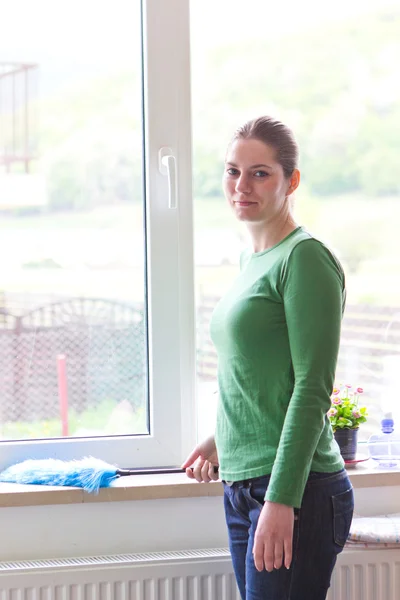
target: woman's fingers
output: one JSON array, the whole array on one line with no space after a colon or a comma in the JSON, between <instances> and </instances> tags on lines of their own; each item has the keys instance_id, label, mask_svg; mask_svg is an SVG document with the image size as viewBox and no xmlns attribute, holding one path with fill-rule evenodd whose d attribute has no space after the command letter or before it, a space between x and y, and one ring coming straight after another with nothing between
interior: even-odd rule
<instances>
[{"instance_id":1,"label":"woman's fingers","mask_svg":"<svg viewBox=\"0 0 400 600\"><path fill-rule=\"evenodd\" d=\"M214 465L214 464L207 460L206 460L201 470L201 474L204 482L217 481L219 478L219 471L218 466Z\"/></svg>"},{"instance_id":2,"label":"woman's fingers","mask_svg":"<svg viewBox=\"0 0 400 600\"><path fill-rule=\"evenodd\" d=\"M189 468L186 468L186 474L188 478L192 479L196 478L194 476L193 469L191 467L187 467Z\"/></svg>"},{"instance_id":3,"label":"woman's fingers","mask_svg":"<svg viewBox=\"0 0 400 600\"><path fill-rule=\"evenodd\" d=\"M261 539L256 539L253 552L255 565L257 570L261 571L265 568L266 571L271 572L275 569L280 569L283 564L288 568L290 567L291 557L292 556L286 557L286 553L284 553L284 545L280 542L274 542L270 540L265 541Z\"/></svg>"},{"instance_id":4,"label":"woman's fingers","mask_svg":"<svg viewBox=\"0 0 400 600\"><path fill-rule=\"evenodd\" d=\"M203 481L202 470L203 466L206 461L204 459L198 458L192 468L193 474L193 478L200 483Z\"/></svg>"},{"instance_id":5,"label":"woman's fingers","mask_svg":"<svg viewBox=\"0 0 400 600\"><path fill-rule=\"evenodd\" d=\"M183 464L182 465L181 469L186 469L192 465L199 457L200 456L200 452L198 447L196 447L187 458Z\"/></svg>"},{"instance_id":6,"label":"woman's fingers","mask_svg":"<svg viewBox=\"0 0 400 600\"><path fill-rule=\"evenodd\" d=\"M210 461L205 460L201 470L202 481L208 483L212 480L211 479L209 475L209 471L211 466L209 462Z\"/></svg>"},{"instance_id":7,"label":"woman's fingers","mask_svg":"<svg viewBox=\"0 0 400 600\"><path fill-rule=\"evenodd\" d=\"M190 454L182 465L181 469L185 469L187 476L191 479L195 479L199 482L207 482L219 480L218 466L203 458L204 453L200 444ZM216 455L215 448L215 443L213 446L213 438L207 441L207 444L211 446L210 451Z\"/></svg>"},{"instance_id":8,"label":"woman's fingers","mask_svg":"<svg viewBox=\"0 0 400 600\"><path fill-rule=\"evenodd\" d=\"M200 483L204 482L208 483L211 481L217 481L219 478L218 468L209 461L206 460L199 457L196 461L192 467L186 468L186 474L190 479L194 479Z\"/></svg>"},{"instance_id":9,"label":"woman's fingers","mask_svg":"<svg viewBox=\"0 0 400 600\"><path fill-rule=\"evenodd\" d=\"M256 531L253 549L253 554L255 566L260 573L264 568L265 555L264 542L261 535L258 535Z\"/></svg>"},{"instance_id":10,"label":"woman's fingers","mask_svg":"<svg viewBox=\"0 0 400 600\"><path fill-rule=\"evenodd\" d=\"M211 463L209 463L209 468L208 475L210 479L210 480L217 481L219 478L219 472L218 467L214 465Z\"/></svg>"},{"instance_id":11,"label":"woman's fingers","mask_svg":"<svg viewBox=\"0 0 400 600\"><path fill-rule=\"evenodd\" d=\"M282 568L281 567L283 563L283 547L284 547L283 543L280 541L277 543L275 543L273 562L273 567L276 569Z\"/></svg>"},{"instance_id":12,"label":"woman's fingers","mask_svg":"<svg viewBox=\"0 0 400 600\"><path fill-rule=\"evenodd\" d=\"M272 572L274 568L275 557L274 555L275 545L273 541L274 540L267 539L266 543L264 540L264 545L263 568L265 564L265 568L268 572Z\"/></svg>"},{"instance_id":13,"label":"woman's fingers","mask_svg":"<svg viewBox=\"0 0 400 600\"><path fill-rule=\"evenodd\" d=\"M293 545L292 537L284 539L284 564L287 569L289 569L292 561Z\"/></svg>"}]
</instances>

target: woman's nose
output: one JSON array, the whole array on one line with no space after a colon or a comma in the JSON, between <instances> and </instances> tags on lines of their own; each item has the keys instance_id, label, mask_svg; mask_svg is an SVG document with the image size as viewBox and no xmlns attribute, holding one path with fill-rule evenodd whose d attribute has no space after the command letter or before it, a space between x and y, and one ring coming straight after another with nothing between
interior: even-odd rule
<instances>
[{"instance_id":1,"label":"woman's nose","mask_svg":"<svg viewBox=\"0 0 400 600\"><path fill-rule=\"evenodd\" d=\"M236 191L240 193L248 193L250 190L250 183L248 177L244 175L242 175L237 179L236 184Z\"/></svg>"}]
</instances>

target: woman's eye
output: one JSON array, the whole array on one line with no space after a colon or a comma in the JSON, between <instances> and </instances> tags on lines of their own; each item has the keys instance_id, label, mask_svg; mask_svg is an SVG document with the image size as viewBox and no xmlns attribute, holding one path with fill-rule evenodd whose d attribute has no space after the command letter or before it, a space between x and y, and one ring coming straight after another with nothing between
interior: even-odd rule
<instances>
[{"instance_id":1,"label":"woman's eye","mask_svg":"<svg viewBox=\"0 0 400 600\"><path fill-rule=\"evenodd\" d=\"M258 171L253 174L257 177L263 178L264 177L270 176L268 175L270 174L264 171Z\"/></svg>"},{"instance_id":2,"label":"woman's eye","mask_svg":"<svg viewBox=\"0 0 400 600\"><path fill-rule=\"evenodd\" d=\"M236 175L238 174L238 170L234 168L230 168L226 170L229 175Z\"/></svg>"}]
</instances>

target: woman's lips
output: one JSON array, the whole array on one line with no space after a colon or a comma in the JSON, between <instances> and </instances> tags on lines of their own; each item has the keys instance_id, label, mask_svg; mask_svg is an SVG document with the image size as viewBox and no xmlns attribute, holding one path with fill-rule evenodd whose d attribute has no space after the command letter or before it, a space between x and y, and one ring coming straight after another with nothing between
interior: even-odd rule
<instances>
[{"instance_id":1,"label":"woman's lips","mask_svg":"<svg viewBox=\"0 0 400 600\"><path fill-rule=\"evenodd\" d=\"M240 206L245 207L256 204L257 203L251 202L241 201L237 201L234 203Z\"/></svg>"}]
</instances>

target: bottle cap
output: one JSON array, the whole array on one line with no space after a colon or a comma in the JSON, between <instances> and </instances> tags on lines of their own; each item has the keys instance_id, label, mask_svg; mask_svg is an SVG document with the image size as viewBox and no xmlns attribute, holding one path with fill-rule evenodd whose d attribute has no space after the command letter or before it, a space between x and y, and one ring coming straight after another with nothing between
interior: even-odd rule
<instances>
[{"instance_id":1,"label":"bottle cap","mask_svg":"<svg viewBox=\"0 0 400 600\"><path fill-rule=\"evenodd\" d=\"M394 420L389 418L385 418L387 419L382 419L381 424L383 433L390 433L394 431Z\"/></svg>"}]
</instances>

